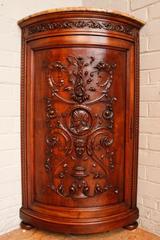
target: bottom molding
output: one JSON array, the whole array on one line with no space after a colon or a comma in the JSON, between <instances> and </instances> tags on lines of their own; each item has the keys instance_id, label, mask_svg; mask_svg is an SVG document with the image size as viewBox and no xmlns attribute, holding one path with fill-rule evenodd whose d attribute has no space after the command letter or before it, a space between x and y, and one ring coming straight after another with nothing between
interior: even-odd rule
<instances>
[{"instance_id":1,"label":"bottom molding","mask_svg":"<svg viewBox=\"0 0 160 240\"><path fill-rule=\"evenodd\" d=\"M115 215L109 216L105 218L84 219L84 221L77 219L74 218L72 222L71 217L70 215L70 218L54 218L48 215L47 215L33 211L29 209L25 209L22 207L20 211L20 216L24 223L40 229L56 232L70 234L87 234L105 232L110 231L114 229L126 226L131 226L133 222L134 224L138 218L138 209L131 209L127 212L120 213Z\"/></svg>"}]
</instances>

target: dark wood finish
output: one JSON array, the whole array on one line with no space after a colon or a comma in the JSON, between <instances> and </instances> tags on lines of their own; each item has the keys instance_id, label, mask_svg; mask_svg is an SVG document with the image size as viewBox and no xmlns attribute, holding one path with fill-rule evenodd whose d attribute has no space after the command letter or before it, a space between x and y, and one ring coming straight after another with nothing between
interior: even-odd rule
<instances>
[{"instance_id":1,"label":"dark wood finish","mask_svg":"<svg viewBox=\"0 0 160 240\"><path fill-rule=\"evenodd\" d=\"M21 228L25 230L29 230L34 229L32 228L34 227L29 224L22 221L20 224Z\"/></svg>"},{"instance_id":2,"label":"dark wood finish","mask_svg":"<svg viewBox=\"0 0 160 240\"><path fill-rule=\"evenodd\" d=\"M138 226L138 222L137 221L133 223L126 226L124 226L124 228L131 231L137 228Z\"/></svg>"},{"instance_id":3,"label":"dark wood finish","mask_svg":"<svg viewBox=\"0 0 160 240\"><path fill-rule=\"evenodd\" d=\"M62 11L34 16L19 22L22 32L22 71L21 94L21 124L22 166L22 183L23 201L20 216L24 222L36 227L58 232L82 234L102 232L129 225L131 227L138 217L138 210L136 206L137 180L138 126L139 84L139 30L142 24L136 20L114 13L101 12L92 10L84 11L79 9L72 11Z\"/></svg>"}]
</instances>

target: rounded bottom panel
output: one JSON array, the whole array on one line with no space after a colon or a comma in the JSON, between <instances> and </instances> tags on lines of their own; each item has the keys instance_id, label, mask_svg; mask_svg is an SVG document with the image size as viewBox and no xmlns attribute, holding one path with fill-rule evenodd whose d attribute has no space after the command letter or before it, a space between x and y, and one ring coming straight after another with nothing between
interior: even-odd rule
<instances>
[{"instance_id":1,"label":"rounded bottom panel","mask_svg":"<svg viewBox=\"0 0 160 240\"><path fill-rule=\"evenodd\" d=\"M75 219L74 218L72 222L72 216L69 217L71 218L54 218L51 216L47 215L27 209L21 208L20 212L20 216L24 223L40 229L56 232L68 234L90 234L95 233L106 232L114 229L131 225L137 220L138 216L138 209L131 209L126 212L123 212L118 214L105 217L101 218L80 219L79 218Z\"/></svg>"}]
</instances>

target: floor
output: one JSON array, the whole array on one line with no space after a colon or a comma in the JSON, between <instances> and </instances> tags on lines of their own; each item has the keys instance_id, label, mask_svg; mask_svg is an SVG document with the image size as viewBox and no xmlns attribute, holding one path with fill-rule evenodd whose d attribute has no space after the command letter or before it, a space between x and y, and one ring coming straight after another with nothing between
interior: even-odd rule
<instances>
[{"instance_id":1,"label":"floor","mask_svg":"<svg viewBox=\"0 0 160 240\"><path fill-rule=\"evenodd\" d=\"M4 235L0 236L0 240L160 240L160 237L159 237L155 235L138 228L138 229L132 231L124 230L120 229L113 232L99 234L87 235L81 236L56 234L42 231L39 231L35 229L27 231L25 230L18 229Z\"/></svg>"}]
</instances>

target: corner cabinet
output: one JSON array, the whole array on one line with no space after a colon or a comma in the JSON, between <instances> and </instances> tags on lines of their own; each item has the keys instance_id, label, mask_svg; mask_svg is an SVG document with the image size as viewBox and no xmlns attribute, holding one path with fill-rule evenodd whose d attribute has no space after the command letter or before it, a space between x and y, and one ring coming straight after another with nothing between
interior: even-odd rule
<instances>
[{"instance_id":1,"label":"corner cabinet","mask_svg":"<svg viewBox=\"0 0 160 240\"><path fill-rule=\"evenodd\" d=\"M57 232L80 234L94 233L108 231L120 227L125 227L132 230L137 227L138 210L136 206L137 181L139 96L139 30L143 23L133 18L117 13L113 13L101 10L77 8L42 12L18 21L22 31L22 69L21 92L21 135L22 157L22 188L23 200L20 215L22 222L21 226L29 229L31 226Z\"/></svg>"}]
</instances>

